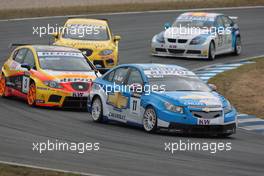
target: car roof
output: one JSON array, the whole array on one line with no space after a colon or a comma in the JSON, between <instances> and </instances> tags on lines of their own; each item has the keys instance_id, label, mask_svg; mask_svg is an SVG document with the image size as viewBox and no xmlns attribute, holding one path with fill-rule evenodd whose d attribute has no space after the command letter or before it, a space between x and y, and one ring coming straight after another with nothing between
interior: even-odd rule
<instances>
[{"instance_id":1,"label":"car roof","mask_svg":"<svg viewBox=\"0 0 264 176\"><path fill-rule=\"evenodd\" d=\"M108 25L107 20L101 19L97 19L81 18L71 18L67 20L66 23L67 24L90 24L101 25L106 26Z\"/></svg>"},{"instance_id":2,"label":"car roof","mask_svg":"<svg viewBox=\"0 0 264 176\"><path fill-rule=\"evenodd\" d=\"M220 15L224 15L220 13L215 13L201 12L187 12L180 15L181 16L190 16L205 17L209 17L214 18Z\"/></svg>"},{"instance_id":3,"label":"car roof","mask_svg":"<svg viewBox=\"0 0 264 176\"><path fill-rule=\"evenodd\" d=\"M140 64L136 63L138 64L123 64L119 66L123 66L134 67L144 70L159 68L173 68L179 70L189 70L185 68L177 65L169 64L152 63L144 63Z\"/></svg>"},{"instance_id":4,"label":"car roof","mask_svg":"<svg viewBox=\"0 0 264 176\"><path fill-rule=\"evenodd\" d=\"M37 52L55 51L66 52L82 52L77 49L69 47L62 46L52 45L27 45L25 46L29 46L31 47Z\"/></svg>"}]
</instances>

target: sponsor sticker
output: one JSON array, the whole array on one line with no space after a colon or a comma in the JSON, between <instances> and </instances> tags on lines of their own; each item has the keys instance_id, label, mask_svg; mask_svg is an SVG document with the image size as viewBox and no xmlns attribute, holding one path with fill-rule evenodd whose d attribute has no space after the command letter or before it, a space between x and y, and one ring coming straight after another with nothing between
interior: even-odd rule
<instances>
[{"instance_id":1,"label":"sponsor sticker","mask_svg":"<svg viewBox=\"0 0 264 176\"><path fill-rule=\"evenodd\" d=\"M72 93L72 96L75 97L88 97L89 94L88 93L80 92L76 92Z\"/></svg>"},{"instance_id":2,"label":"sponsor sticker","mask_svg":"<svg viewBox=\"0 0 264 176\"><path fill-rule=\"evenodd\" d=\"M37 52L37 55L40 57L51 57L47 59L53 59L55 60L59 58L55 58L61 56L76 57L80 57L84 58L83 57L82 53L74 52L58 52L55 51L51 52Z\"/></svg>"},{"instance_id":3,"label":"sponsor sticker","mask_svg":"<svg viewBox=\"0 0 264 176\"><path fill-rule=\"evenodd\" d=\"M152 68L145 70L144 69L144 73L148 76L146 77L156 77L173 76L194 76L195 74L187 70L182 70L177 68L169 67L154 67L156 68Z\"/></svg>"},{"instance_id":4,"label":"sponsor sticker","mask_svg":"<svg viewBox=\"0 0 264 176\"><path fill-rule=\"evenodd\" d=\"M198 125L210 125L210 119L198 119Z\"/></svg>"}]
</instances>

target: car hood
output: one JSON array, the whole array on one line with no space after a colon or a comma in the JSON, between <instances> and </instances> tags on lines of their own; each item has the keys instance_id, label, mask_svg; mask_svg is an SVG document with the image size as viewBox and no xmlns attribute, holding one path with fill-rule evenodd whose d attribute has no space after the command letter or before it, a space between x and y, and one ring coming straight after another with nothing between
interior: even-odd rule
<instances>
[{"instance_id":1,"label":"car hood","mask_svg":"<svg viewBox=\"0 0 264 176\"><path fill-rule=\"evenodd\" d=\"M186 30L191 30L186 28L170 27L172 28L170 28L166 30L165 29L164 36L165 38L182 39L188 39L186 40L192 39L200 35L205 33L205 35L207 31L203 29L199 30L201 31L195 30L189 32ZM208 35L209 37L209 34Z\"/></svg>"},{"instance_id":2,"label":"car hood","mask_svg":"<svg viewBox=\"0 0 264 176\"><path fill-rule=\"evenodd\" d=\"M87 82L96 79L97 76L93 70L89 72L65 71L60 71L46 70L42 70L43 75L45 75L45 79L52 80L59 82Z\"/></svg>"},{"instance_id":3,"label":"car hood","mask_svg":"<svg viewBox=\"0 0 264 176\"><path fill-rule=\"evenodd\" d=\"M224 98L220 96L215 92L199 92L181 91L175 91L173 92L159 92L158 94L164 98L171 103L175 103L176 105L191 106L200 106L219 107L223 107L223 104Z\"/></svg>"},{"instance_id":4,"label":"car hood","mask_svg":"<svg viewBox=\"0 0 264 176\"><path fill-rule=\"evenodd\" d=\"M114 49L115 45L114 44L111 40L105 41L95 41L79 40L65 39L61 39L56 42L55 41L55 45L60 45L65 46L72 47L80 49L91 49L95 50L108 49Z\"/></svg>"}]
</instances>

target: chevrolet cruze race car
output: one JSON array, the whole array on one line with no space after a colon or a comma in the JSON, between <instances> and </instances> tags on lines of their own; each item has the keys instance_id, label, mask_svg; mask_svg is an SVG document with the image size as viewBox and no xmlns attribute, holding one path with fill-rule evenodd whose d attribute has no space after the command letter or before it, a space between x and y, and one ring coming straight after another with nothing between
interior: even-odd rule
<instances>
[{"instance_id":1,"label":"chevrolet cruze race car","mask_svg":"<svg viewBox=\"0 0 264 176\"><path fill-rule=\"evenodd\" d=\"M8 59L4 64L1 71L0 84L0 96L4 97L15 96L25 99L30 106L63 107L86 107L88 94L89 94L91 82L96 78L98 73L95 68L78 49L56 46L32 45L19 46L13 51Z\"/></svg>"},{"instance_id":2,"label":"chevrolet cruze race car","mask_svg":"<svg viewBox=\"0 0 264 176\"><path fill-rule=\"evenodd\" d=\"M151 47L152 55L159 56L183 57L192 58L206 58L212 60L214 59L216 55L227 53L233 53L238 56L242 50L240 30L237 24L234 20L238 18L234 17L230 17L222 14L214 13L192 12L187 12L189 13L184 13L179 16L172 25L168 23L165 24L165 30L154 36L152 39Z\"/></svg>"},{"instance_id":3,"label":"chevrolet cruze race car","mask_svg":"<svg viewBox=\"0 0 264 176\"><path fill-rule=\"evenodd\" d=\"M68 46L76 48L82 51L93 63L97 67L108 68L112 68L118 64L118 47L120 36L113 36L108 24L107 20L89 19L77 18L72 19L68 19L65 24L63 30L59 33L54 33L53 35L55 38L55 45Z\"/></svg>"},{"instance_id":4,"label":"chevrolet cruze race car","mask_svg":"<svg viewBox=\"0 0 264 176\"><path fill-rule=\"evenodd\" d=\"M225 98L213 90L201 80L192 72L184 68L174 65L150 64L128 64L126 65L121 65L109 71L102 77L95 79L92 86L91 93L88 99L88 109L91 114L93 120L97 122L102 122L112 120L134 125L141 126L148 132L153 132L158 129L167 129L181 133L196 133L228 136L236 132L237 112Z\"/></svg>"}]
</instances>

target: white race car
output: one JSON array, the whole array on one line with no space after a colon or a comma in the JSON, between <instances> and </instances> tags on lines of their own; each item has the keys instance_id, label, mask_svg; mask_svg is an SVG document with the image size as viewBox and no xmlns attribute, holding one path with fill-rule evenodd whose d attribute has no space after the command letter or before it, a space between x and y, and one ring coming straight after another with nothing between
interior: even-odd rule
<instances>
[{"instance_id":1,"label":"white race car","mask_svg":"<svg viewBox=\"0 0 264 176\"><path fill-rule=\"evenodd\" d=\"M216 55L228 53L233 53L238 56L242 50L240 30L236 22L237 17L231 17L221 14L216 13L194 12L187 12L189 13L184 13L179 16L172 25L168 23L165 24L165 30L156 35L152 38L151 49L152 55L159 56L179 57L196 58L205 58L210 60L214 59Z\"/></svg>"}]
</instances>

